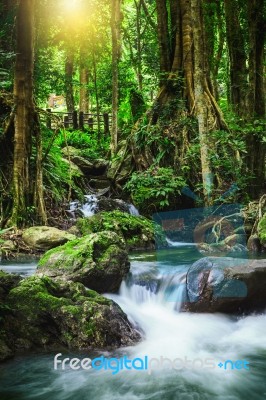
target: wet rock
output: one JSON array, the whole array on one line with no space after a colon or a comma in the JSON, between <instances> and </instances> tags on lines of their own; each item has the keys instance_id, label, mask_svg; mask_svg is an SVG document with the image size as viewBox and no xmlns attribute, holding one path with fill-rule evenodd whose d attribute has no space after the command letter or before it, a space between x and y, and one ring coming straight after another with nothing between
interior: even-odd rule
<instances>
[{"instance_id":1,"label":"wet rock","mask_svg":"<svg viewBox=\"0 0 266 400\"><path fill-rule=\"evenodd\" d=\"M266 293L265 289L266 271L266 260L252 260L232 258L207 257L197 261L189 268L186 279L188 302L184 305L184 309L195 312L219 312L232 313L262 311L266 306Z\"/></svg>"}]
</instances>

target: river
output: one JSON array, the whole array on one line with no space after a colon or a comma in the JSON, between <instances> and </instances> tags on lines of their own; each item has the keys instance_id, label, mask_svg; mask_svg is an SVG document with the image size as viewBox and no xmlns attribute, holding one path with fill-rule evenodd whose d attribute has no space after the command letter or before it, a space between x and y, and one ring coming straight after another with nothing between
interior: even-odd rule
<instances>
[{"instance_id":1,"label":"river","mask_svg":"<svg viewBox=\"0 0 266 400\"><path fill-rule=\"evenodd\" d=\"M94 358L103 356L106 358L115 357L120 359L126 356L131 360L137 358L144 360L146 356L149 361L149 368L140 370L124 369L114 374L114 370L73 370L67 365L65 370L54 368L54 357L56 353L43 353L18 356L0 365L0 400L7 400L88 400L92 399L107 400L177 400L261 400L266 398L266 314L252 315L239 317L220 314L196 314L180 312L180 307L184 291L184 280L187 269L197 257L193 247L186 246L173 248L166 256L162 251L159 255L154 253L137 254L131 255L131 271L129 277L122 284L118 295L106 295L115 300L127 314L129 318L143 333L143 340L135 346L121 349L110 353L106 351L94 352L69 352L60 350L62 357ZM33 274L36 264L32 263L15 264L7 263L0 267L9 272L17 272L25 276ZM241 368L236 368L234 363L240 359Z\"/></svg>"}]
</instances>

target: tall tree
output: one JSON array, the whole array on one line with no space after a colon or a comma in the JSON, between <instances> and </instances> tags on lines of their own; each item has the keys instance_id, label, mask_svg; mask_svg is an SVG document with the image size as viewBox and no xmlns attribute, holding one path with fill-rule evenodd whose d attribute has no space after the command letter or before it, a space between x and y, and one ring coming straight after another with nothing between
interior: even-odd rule
<instances>
[{"instance_id":1,"label":"tall tree","mask_svg":"<svg viewBox=\"0 0 266 400\"><path fill-rule=\"evenodd\" d=\"M17 18L16 55L14 85L15 119L14 152L13 175L13 204L12 215L9 223L16 225L22 220L26 218L27 208L30 203L29 195L30 191L30 172L29 168L31 149L31 132L33 128L34 120L33 81L34 51L34 12L35 0L20 0L18 4Z\"/></svg>"},{"instance_id":2,"label":"tall tree","mask_svg":"<svg viewBox=\"0 0 266 400\"><path fill-rule=\"evenodd\" d=\"M73 83L74 65L74 53L72 48L67 48L66 52L65 69L65 89L66 99L67 111L69 112L73 112L75 108L74 99Z\"/></svg>"},{"instance_id":3,"label":"tall tree","mask_svg":"<svg viewBox=\"0 0 266 400\"><path fill-rule=\"evenodd\" d=\"M119 94L119 63L121 51L121 0L112 0L111 7L112 5L111 20L112 44L112 117L111 140L111 153L114 154L116 153L118 141L118 116Z\"/></svg>"},{"instance_id":4,"label":"tall tree","mask_svg":"<svg viewBox=\"0 0 266 400\"><path fill-rule=\"evenodd\" d=\"M248 60L249 68L249 114L253 117L265 117L265 96L264 73L264 51L265 35L266 23L264 17L264 0L248 0L248 16L249 38L249 56Z\"/></svg>"},{"instance_id":5,"label":"tall tree","mask_svg":"<svg viewBox=\"0 0 266 400\"><path fill-rule=\"evenodd\" d=\"M212 107L207 94L208 89L206 71L208 70L207 61L207 55L206 46L204 42L204 22L202 12L202 7L201 0L191 0L191 10L193 26L194 50L194 74L195 96L196 113L198 121L200 145L201 147L201 164L203 187L206 200L206 203L208 203L212 189L213 183L213 176L210 159L210 140L209 135L211 123L215 122L212 116Z\"/></svg>"},{"instance_id":6,"label":"tall tree","mask_svg":"<svg viewBox=\"0 0 266 400\"><path fill-rule=\"evenodd\" d=\"M157 33L158 31L158 38L160 54L160 72L161 76L160 78L161 86L165 82L169 74L171 68L170 55L170 41L168 25L168 15L167 4L166 0L156 0L157 14L158 28Z\"/></svg>"},{"instance_id":7,"label":"tall tree","mask_svg":"<svg viewBox=\"0 0 266 400\"><path fill-rule=\"evenodd\" d=\"M240 23L240 11L239 2L236 0L225 0L224 3L225 8L226 28L227 44L229 52L230 76L230 100L234 110L239 116L245 115L246 111L247 75L246 62L245 45L243 29Z\"/></svg>"},{"instance_id":8,"label":"tall tree","mask_svg":"<svg viewBox=\"0 0 266 400\"><path fill-rule=\"evenodd\" d=\"M85 113L89 113L89 92L88 88L89 82L89 71L88 66L86 60L86 55L81 46L80 53L80 87L79 106L79 110Z\"/></svg>"}]
</instances>

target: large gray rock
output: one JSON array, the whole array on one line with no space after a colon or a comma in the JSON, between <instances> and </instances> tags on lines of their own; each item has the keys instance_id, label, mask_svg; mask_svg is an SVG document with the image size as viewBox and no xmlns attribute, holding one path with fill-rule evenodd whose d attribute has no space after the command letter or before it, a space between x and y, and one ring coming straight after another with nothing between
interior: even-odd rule
<instances>
[{"instance_id":1,"label":"large gray rock","mask_svg":"<svg viewBox=\"0 0 266 400\"><path fill-rule=\"evenodd\" d=\"M82 283L89 288L97 291L101 293L118 291L122 281L128 272L130 265L124 240L114 232L106 231L90 234L82 238L74 240L62 246L49 251L42 257L38 265L36 273L41 276L46 275L54 278L59 277L64 279Z\"/></svg>"},{"instance_id":2,"label":"large gray rock","mask_svg":"<svg viewBox=\"0 0 266 400\"><path fill-rule=\"evenodd\" d=\"M234 313L256 311L263 310L266 306L266 260L251 260L232 258L209 257L198 260L188 270L186 281L187 285L187 300L183 309L195 312L217 312Z\"/></svg>"},{"instance_id":3,"label":"large gray rock","mask_svg":"<svg viewBox=\"0 0 266 400\"><path fill-rule=\"evenodd\" d=\"M120 199L115 199L107 198L103 196L104 197L99 197L98 200L97 206L98 212L105 211L111 211L118 210L124 212L129 212L129 204L124 201Z\"/></svg>"},{"instance_id":4,"label":"large gray rock","mask_svg":"<svg viewBox=\"0 0 266 400\"><path fill-rule=\"evenodd\" d=\"M22 238L27 245L31 248L39 250L48 250L52 248L56 247L76 238L76 236L65 231L60 230L54 227L44 226L35 226L25 230L22 235Z\"/></svg>"},{"instance_id":5,"label":"large gray rock","mask_svg":"<svg viewBox=\"0 0 266 400\"><path fill-rule=\"evenodd\" d=\"M95 176L104 174L106 172L109 162L105 160L101 159L91 160L87 160L85 157L75 155L70 157L70 160L80 168L83 173L87 175L91 175Z\"/></svg>"},{"instance_id":6,"label":"large gray rock","mask_svg":"<svg viewBox=\"0 0 266 400\"><path fill-rule=\"evenodd\" d=\"M94 291L86 289L82 284L60 280L53 280L47 277L38 277L34 276L23 280L13 280L1 306L5 311L1 313L0 347L0 361L10 357L18 352L33 349L52 349L65 347L72 349L84 349L92 346L96 348L117 347L131 345L140 339L140 335L133 327L120 307L111 300L104 298ZM2 288L2 282L0 278L0 292ZM4 279L11 282L9 276Z\"/></svg>"}]
</instances>

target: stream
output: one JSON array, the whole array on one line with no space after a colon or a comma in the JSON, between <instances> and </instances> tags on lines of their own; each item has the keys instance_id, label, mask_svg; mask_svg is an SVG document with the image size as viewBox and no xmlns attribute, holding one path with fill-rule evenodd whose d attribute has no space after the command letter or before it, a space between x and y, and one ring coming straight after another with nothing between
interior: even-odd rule
<instances>
[{"instance_id":1,"label":"stream","mask_svg":"<svg viewBox=\"0 0 266 400\"><path fill-rule=\"evenodd\" d=\"M163 400L261 400L266 398L266 314L238 317L219 314L196 314L179 312L185 288L185 277L187 269L198 257L193 246L175 246L168 253L167 257L161 252L159 256L155 252L131 254L131 272L121 286L119 294L106 296L116 301L127 314L129 318L143 333L144 337L142 341L133 347L122 348L111 353L107 351L93 352L73 352L62 350L51 353L43 353L18 356L0 365L0 400L7 400L75 400L93 399L108 400L142 400L146 399ZM116 373L110 369L72 370L67 364L65 370L54 368L54 355L60 351L64 357L93 358L103 356L107 358L113 357L120 358L126 356L130 359L138 358L142 360L149 357L149 369L123 369ZM10 273L19 273L24 276L32 275L37 264L24 262L20 264L4 263L0 267ZM247 368L232 368L232 363L241 360L246 363Z\"/></svg>"}]
</instances>

